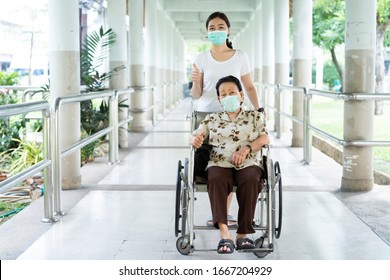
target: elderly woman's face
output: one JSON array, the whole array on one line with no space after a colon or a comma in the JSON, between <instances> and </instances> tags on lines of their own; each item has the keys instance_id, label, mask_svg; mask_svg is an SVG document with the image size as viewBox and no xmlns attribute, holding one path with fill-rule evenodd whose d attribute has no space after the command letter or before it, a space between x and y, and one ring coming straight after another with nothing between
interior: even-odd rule
<instances>
[{"instance_id":1,"label":"elderly woman's face","mask_svg":"<svg viewBox=\"0 0 390 280\"><path fill-rule=\"evenodd\" d=\"M223 82L219 87L219 98L220 100L228 96L238 95L239 97L240 102L243 102L243 96L242 92L240 92L237 86L234 82Z\"/></svg>"}]
</instances>

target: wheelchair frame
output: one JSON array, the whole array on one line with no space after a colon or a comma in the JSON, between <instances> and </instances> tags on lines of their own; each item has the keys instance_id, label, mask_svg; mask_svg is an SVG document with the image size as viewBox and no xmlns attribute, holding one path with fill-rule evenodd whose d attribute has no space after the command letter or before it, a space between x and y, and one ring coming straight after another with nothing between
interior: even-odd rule
<instances>
[{"instance_id":1,"label":"wheelchair frame","mask_svg":"<svg viewBox=\"0 0 390 280\"><path fill-rule=\"evenodd\" d=\"M263 187L258 199L255 217L253 223L256 233L260 231L262 235L254 241L255 249L247 249L237 250L240 252L251 252L259 258L262 258L274 251L274 239L278 239L281 235L282 221L282 181L280 165L276 160L275 164L270 157L270 146L266 145L261 152L264 172L262 178ZM179 237L176 242L176 247L179 252L184 255L188 255L195 251L194 241L195 237L195 230L217 230L213 227L194 225L195 194L198 183L194 177L194 170L195 148L191 146L190 158L185 158L183 166L181 159L178 163L176 187L175 224L175 236ZM191 133L199 121L197 117L198 112L193 111L191 117ZM217 249L201 250L204 251L214 251Z\"/></svg>"}]
</instances>

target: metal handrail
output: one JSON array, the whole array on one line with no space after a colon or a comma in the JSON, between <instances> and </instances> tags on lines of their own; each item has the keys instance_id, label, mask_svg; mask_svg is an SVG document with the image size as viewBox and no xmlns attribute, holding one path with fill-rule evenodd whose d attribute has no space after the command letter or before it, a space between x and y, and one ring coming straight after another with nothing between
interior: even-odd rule
<instances>
[{"instance_id":1,"label":"metal handrail","mask_svg":"<svg viewBox=\"0 0 390 280\"><path fill-rule=\"evenodd\" d=\"M45 187L44 196L44 217L41 221L48 222L53 222L58 220L63 213L61 207L61 159L78 150L103 136L110 134L109 139L109 163L112 164L118 162L119 146L118 130L119 126L131 121L133 117L129 116L119 122L118 117L118 97L121 95L134 93L134 89L130 89L104 91L100 92L93 92L80 95L81 94L65 97L58 97L53 100L52 106L45 100L6 105L0 106L0 117L6 117L38 111L43 111L43 136L44 160L14 175L0 183L0 193L1 193L31 177L41 170L44 170L44 183ZM66 148L61 151L59 145L60 134L59 123L61 107L66 104L75 103L90 100L97 98L105 98L109 97L109 127L104 129L77 142L71 146ZM25 90L25 87L7 87L7 89L18 90Z\"/></svg>"},{"instance_id":2,"label":"metal handrail","mask_svg":"<svg viewBox=\"0 0 390 280\"><path fill-rule=\"evenodd\" d=\"M390 147L390 140L383 141L367 140L348 140L341 139L322 130L316 127L311 124L311 104L312 96L320 96L337 100L348 101L365 101L390 100L390 93L342 93L295 86L276 84L261 84L264 88L271 87L275 87L280 94L285 90L293 91L304 94L304 110L303 119L300 119L286 112L281 111L280 104L276 104L280 107L265 106L270 107L276 110L276 118L284 117L289 118L293 121L301 124L303 127L304 162L308 165L311 161L311 150L312 146L311 139L311 132L317 133L323 137L336 143L342 146L379 147ZM280 126L276 126L277 137L280 138L281 132ZM281 120L275 120L277 124Z\"/></svg>"},{"instance_id":3,"label":"metal handrail","mask_svg":"<svg viewBox=\"0 0 390 280\"><path fill-rule=\"evenodd\" d=\"M43 89L39 87L23 86L7 86L5 85L0 87L3 89L10 90L20 91L33 90L31 91L38 90L36 91L41 90Z\"/></svg>"},{"instance_id":4,"label":"metal handrail","mask_svg":"<svg viewBox=\"0 0 390 280\"><path fill-rule=\"evenodd\" d=\"M52 222L56 221L53 210L53 186L51 153L49 140L50 134L50 104L46 101L34 101L36 102L31 102L19 104L0 105L0 117L8 117L35 111L42 111L43 121L43 160L24 170L14 175L0 183L0 193L3 193L12 187L22 182L28 178L33 176L38 172L43 170L44 174L44 216L42 221L47 222Z\"/></svg>"},{"instance_id":5,"label":"metal handrail","mask_svg":"<svg viewBox=\"0 0 390 280\"><path fill-rule=\"evenodd\" d=\"M80 95L75 95L64 97L58 97L54 99L52 111L52 128L53 126L52 141L53 167L54 212L56 216L63 216L61 193L62 188L61 175L61 159L80 149L103 136L109 134L109 157L108 155L109 164L115 164L118 162L119 154L119 146L118 131L119 127L118 120L118 99L119 95L134 93L134 89L127 89L123 90L110 90L98 92L93 92ZM60 121L61 109L63 105L81 102L99 98L105 98L109 97L109 125L108 127L77 142L63 150L60 150L59 141L61 137ZM125 123L131 121L131 116L120 122Z\"/></svg>"}]
</instances>

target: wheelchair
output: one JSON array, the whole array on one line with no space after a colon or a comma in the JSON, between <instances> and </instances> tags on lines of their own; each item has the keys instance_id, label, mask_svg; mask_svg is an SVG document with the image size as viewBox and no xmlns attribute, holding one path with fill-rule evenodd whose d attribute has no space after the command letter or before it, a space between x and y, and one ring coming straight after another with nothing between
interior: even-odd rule
<instances>
[{"instance_id":1,"label":"wheelchair","mask_svg":"<svg viewBox=\"0 0 390 280\"><path fill-rule=\"evenodd\" d=\"M262 190L258 197L253 227L260 236L254 241L255 249L241 249L237 252L251 252L259 258L263 258L274 251L274 241L281 236L282 222L282 181L280 165L276 160L274 163L270 156L270 146L267 145L259 152L261 157L264 171L261 180L262 186ZM195 251L195 230L216 230L214 227L197 225L194 224L194 217L196 197L196 191L207 183L207 179L194 177L195 148L191 145L190 157L178 162L176 188L175 213L175 236L178 237L176 244L177 250L183 255L188 255ZM190 118L191 124L191 133L200 123L208 113L193 111ZM213 251L211 250L198 250L201 251Z\"/></svg>"}]
</instances>

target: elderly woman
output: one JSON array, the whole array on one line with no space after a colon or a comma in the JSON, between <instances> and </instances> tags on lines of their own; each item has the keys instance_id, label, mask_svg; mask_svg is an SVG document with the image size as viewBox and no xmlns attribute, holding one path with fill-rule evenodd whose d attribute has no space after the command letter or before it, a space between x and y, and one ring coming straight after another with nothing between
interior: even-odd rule
<instances>
[{"instance_id":1,"label":"elderly woman","mask_svg":"<svg viewBox=\"0 0 390 280\"><path fill-rule=\"evenodd\" d=\"M256 154L265 145L269 143L269 139L262 114L256 111L244 111L241 107L244 97L240 82L235 76L227 76L219 80L216 85L217 94L224 111L207 115L198 128L191 135L190 142L195 148L199 148L205 140L212 146L207 170L208 182L207 187L210 201L214 227L218 228L221 238L216 251L221 254L233 253L235 246L230 232L227 225L227 197L235 184L237 187L236 194L239 208L238 215L238 226L236 238L236 249L249 249L254 248L253 241L246 236L255 232L252 224L258 195L261 190L261 184L262 166Z\"/></svg>"}]
</instances>

